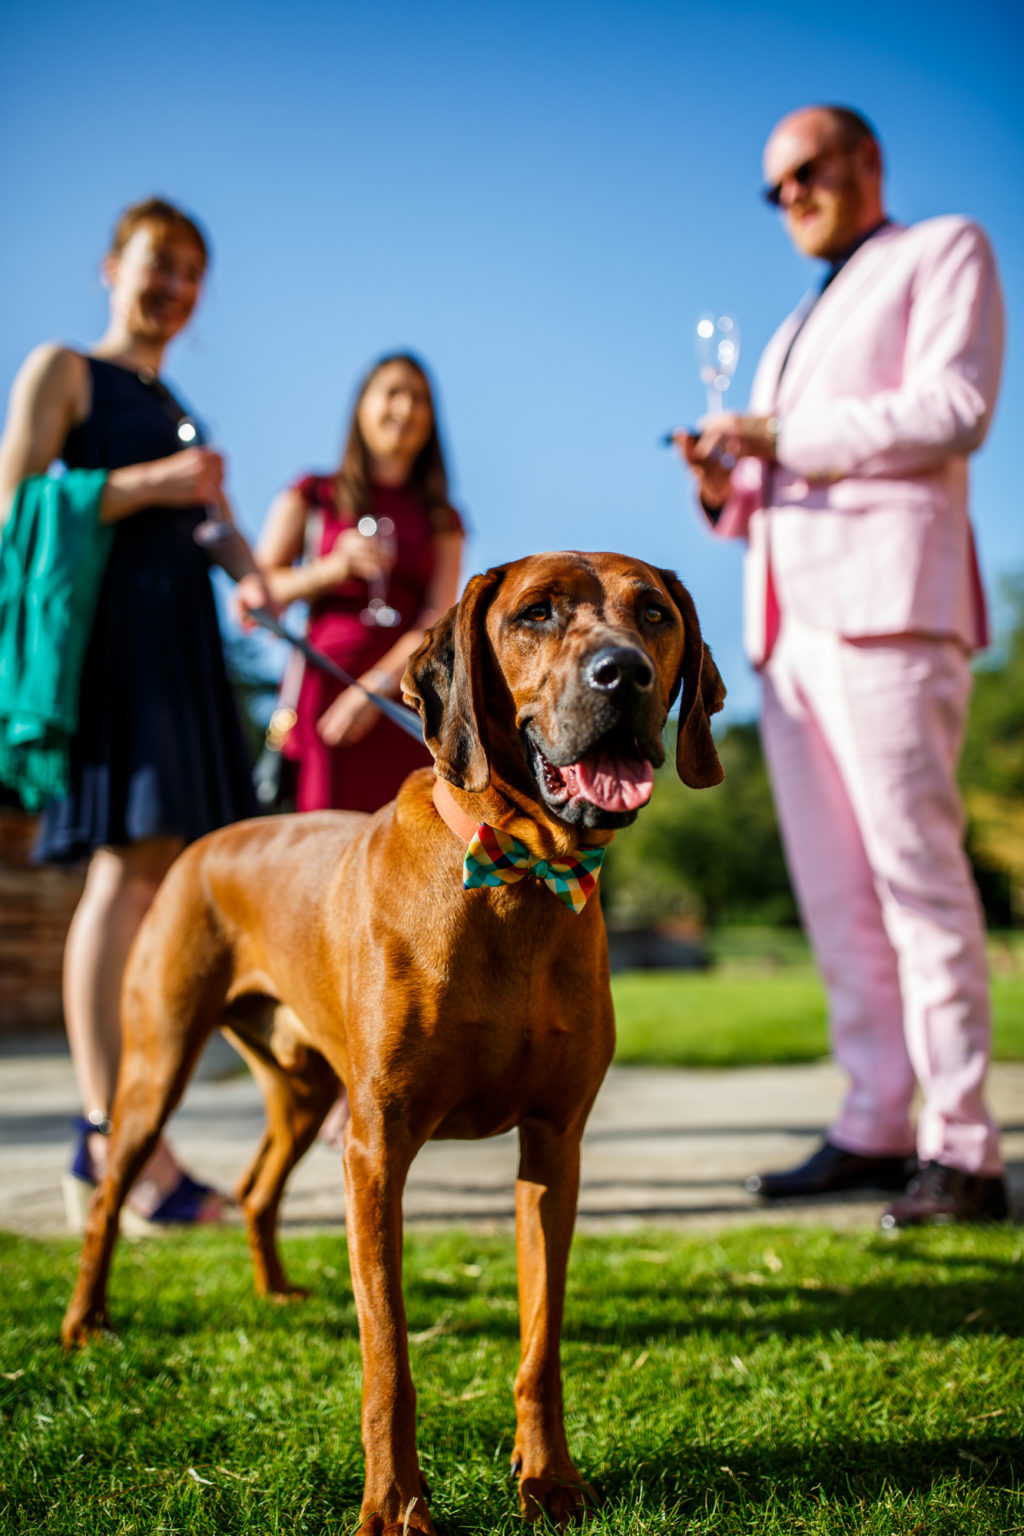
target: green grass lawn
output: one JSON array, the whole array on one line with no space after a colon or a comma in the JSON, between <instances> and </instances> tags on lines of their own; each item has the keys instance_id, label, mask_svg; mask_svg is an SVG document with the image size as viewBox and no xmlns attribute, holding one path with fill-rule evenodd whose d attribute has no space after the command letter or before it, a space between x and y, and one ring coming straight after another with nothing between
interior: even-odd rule
<instances>
[{"instance_id":1,"label":"green grass lawn","mask_svg":"<svg viewBox=\"0 0 1024 1536\"><path fill-rule=\"evenodd\" d=\"M734 930L711 939L714 967L708 971L654 971L618 973L612 979L618 1034L617 1057L619 1063L719 1067L816 1060L828 1054L825 996L803 939L796 933ZM992 989L994 1020L994 1055L997 1060L1024 1060L1024 954L1019 939L1013 947L1004 939L992 943Z\"/></svg>"},{"instance_id":2,"label":"green grass lawn","mask_svg":"<svg viewBox=\"0 0 1024 1536\"><path fill-rule=\"evenodd\" d=\"M1024 1234L1011 1228L880 1234L749 1227L716 1237L655 1231L577 1239L571 1266L564 1353L568 1430L576 1460L606 1500L586 1529L603 1536L792 1536L994 1536L1024 1530ZM223 1229L120 1245L110 1297L120 1336L66 1359L56 1341L78 1251L75 1242L0 1238L0 1529L8 1536L280 1533L329 1536L354 1529L361 1490L359 1354L342 1237L294 1236L285 1244L293 1277L315 1288L311 1301L282 1309L253 1298L243 1234ZM406 1285L422 1459L444 1536L508 1536L523 1529L507 1474L513 1432L511 1386L518 1351L514 1259L510 1237L456 1232L408 1240Z\"/></svg>"}]
</instances>

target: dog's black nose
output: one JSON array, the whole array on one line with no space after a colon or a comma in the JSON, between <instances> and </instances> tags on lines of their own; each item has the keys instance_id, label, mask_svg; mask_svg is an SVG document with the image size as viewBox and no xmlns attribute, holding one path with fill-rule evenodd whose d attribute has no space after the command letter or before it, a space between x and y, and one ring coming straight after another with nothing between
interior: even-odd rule
<instances>
[{"instance_id":1,"label":"dog's black nose","mask_svg":"<svg viewBox=\"0 0 1024 1536\"><path fill-rule=\"evenodd\" d=\"M584 668L584 678L588 686L598 691L609 693L619 690L633 689L637 692L648 692L654 684L654 671L649 659L642 651L626 646L606 646L593 654L587 661Z\"/></svg>"}]
</instances>

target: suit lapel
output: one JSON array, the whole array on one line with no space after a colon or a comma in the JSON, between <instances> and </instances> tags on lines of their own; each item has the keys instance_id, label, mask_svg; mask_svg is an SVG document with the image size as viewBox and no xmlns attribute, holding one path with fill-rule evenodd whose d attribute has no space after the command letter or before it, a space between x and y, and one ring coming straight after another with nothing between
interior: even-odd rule
<instances>
[{"instance_id":1,"label":"suit lapel","mask_svg":"<svg viewBox=\"0 0 1024 1536\"><path fill-rule=\"evenodd\" d=\"M780 375L795 334L800 328L804 315L813 303L814 294L809 292L781 324L769 340L758 363L751 389L750 407L754 412L770 413L775 409L779 391Z\"/></svg>"},{"instance_id":2,"label":"suit lapel","mask_svg":"<svg viewBox=\"0 0 1024 1536\"><path fill-rule=\"evenodd\" d=\"M889 226L864 244L849 260L814 305L793 345L782 378L777 380L776 405L780 411L792 404L805 388L826 351L840 343L845 326L857 313L859 305L881 269L893 237L902 232L902 226ZM791 318L798 323L802 309L798 309ZM778 358L780 367L785 356L783 351Z\"/></svg>"}]
</instances>

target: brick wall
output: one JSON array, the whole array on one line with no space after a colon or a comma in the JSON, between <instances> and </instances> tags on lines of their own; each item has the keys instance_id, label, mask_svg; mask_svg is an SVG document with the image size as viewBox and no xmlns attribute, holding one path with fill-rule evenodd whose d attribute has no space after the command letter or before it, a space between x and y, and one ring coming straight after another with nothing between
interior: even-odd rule
<instances>
[{"instance_id":1,"label":"brick wall","mask_svg":"<svg viewBox=\"0 0 1024 1536\"><path fill-rule=\"evenodd\" d=\"M41 1030L61 1030L63 1026L61 999L61 961L66 932L84 882L84 865L67 870L53 866L33 866L29 859L35 833L35 819L20 812L0 808L0 1033L12 1034Z\"/></svg>"}]
</instances>

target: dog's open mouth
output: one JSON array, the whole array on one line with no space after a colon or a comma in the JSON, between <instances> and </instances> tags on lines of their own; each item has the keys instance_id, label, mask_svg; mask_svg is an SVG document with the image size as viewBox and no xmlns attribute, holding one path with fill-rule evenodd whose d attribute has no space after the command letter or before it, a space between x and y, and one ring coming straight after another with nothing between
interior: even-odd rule
<instances>
[{"instance_id":1,"label":"dog's open mouth","mask_svg":"<svg viewBox=\"0 0 1024 1536\"><path fill-rule=\"evenodd\" d=\"M574 763L559 767L550 762L534 741L533 746L542 776L545 797L553 807L566 806L572 801L583 801L609 813L626 813L636 811L648 802L653 791L654 771L649 759L620 750L607 742L600 743Z\"/></svg>"}]
</instances>

